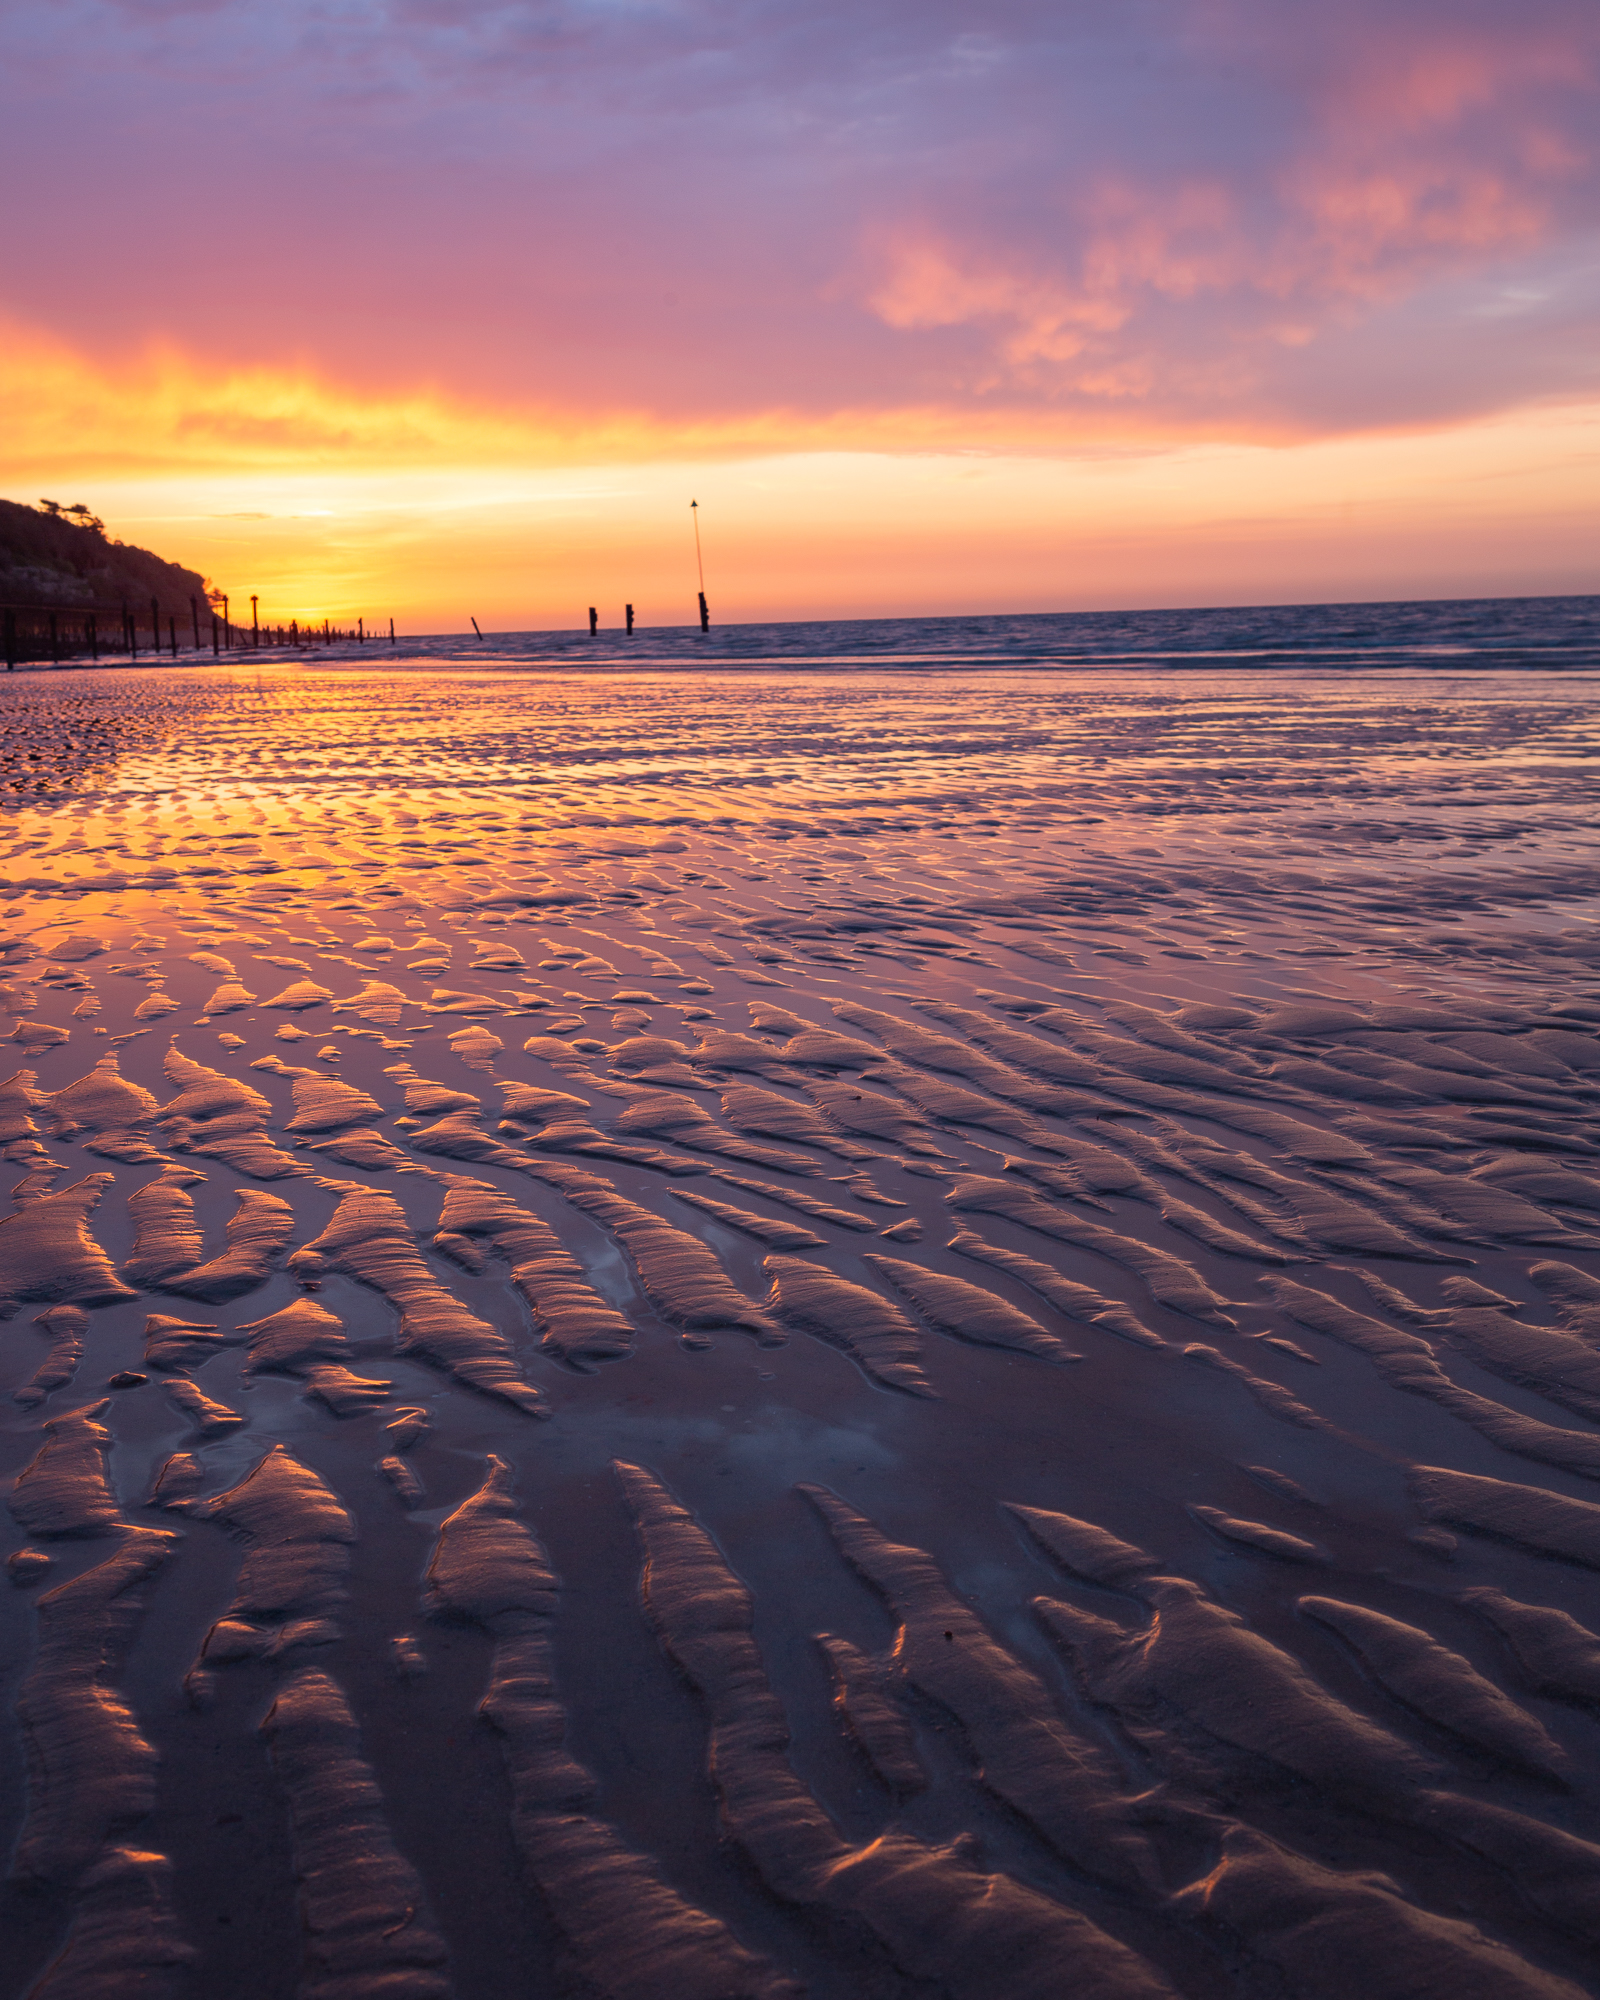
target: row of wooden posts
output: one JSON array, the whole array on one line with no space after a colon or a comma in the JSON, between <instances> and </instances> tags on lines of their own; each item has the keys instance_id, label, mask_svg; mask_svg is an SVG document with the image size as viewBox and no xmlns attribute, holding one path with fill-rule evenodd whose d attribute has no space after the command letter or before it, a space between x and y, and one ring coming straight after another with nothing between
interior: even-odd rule
<instances>
[{"instance_id":1,"label":"row of wooden posts","mask_svg":"<svg viewBox=\"0 0 1600 2000\"><path fill-rule=\"evenodd\" d=\"M102 638L97 613L67 614L58 607L18 606L0 608L7 673L27 659L47 656L56 664L85 654L97 663L103 651L139 659L141 620L124 604L120 619L120 646L107 634ZM320 629L294 621L288 626L260 624L257 598L252 596L252 622L250 628L234 625L229 615L229 599L223 596L221 617L208 605L210 649L216 657L235 650L286 647L295 649L346 642L379 642L379 633L367 634L360 618L354 631L336 628L326 619ZM159 599L150 600L148 652L180 654L176 616L168 614L164 638ZM204 651L200 599L190 596L192 651ZM19 627L19 613L32 628L31 643ZM397 643L392 617L387 637L391 645Z\"/></svg>"},{"instance_id":2,"label":"row of wooden posts","mask_svg":"<svg viewBox=\"0 0 1600 2000\"><path fill-rule=\"evenodd\" d=\"M700 626L703 633L710 630L710 615L706 597L703 591L698 596ZM630 603L625 606L625 630L628 635L632 635L635 627L635 617L634 606ZM588 609L589 631L591 637L598 636L598 608L591 605Z\"/></svg>"}]
</instances>

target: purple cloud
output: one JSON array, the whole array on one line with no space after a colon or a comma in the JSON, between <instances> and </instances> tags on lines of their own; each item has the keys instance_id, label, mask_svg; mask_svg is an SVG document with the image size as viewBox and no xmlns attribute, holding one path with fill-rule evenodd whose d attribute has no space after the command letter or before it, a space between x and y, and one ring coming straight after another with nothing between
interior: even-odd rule
<instances>
[{"instance_id":1,"label":"purple cloud","mask_svg":"<svg viewBox=\"0 0 1600 2000\"><path fill-rule=\"evenodd\" d=\"M106 359L160 337L210 359L309 366L376 393L421 383L458 397L699 424L778 410L805 421L926 408L984 427L996 412L1036 411L1054 423L1287 435L1459 417L1594 386L1599 17L1590 0L1313 5L1307 0L1151 0L1121 8L1008 0L777 7L759 0L513 6L454 0L69 0L0 14L0 172L12 190L0 309Z\"/></svg>"}]
</instances>

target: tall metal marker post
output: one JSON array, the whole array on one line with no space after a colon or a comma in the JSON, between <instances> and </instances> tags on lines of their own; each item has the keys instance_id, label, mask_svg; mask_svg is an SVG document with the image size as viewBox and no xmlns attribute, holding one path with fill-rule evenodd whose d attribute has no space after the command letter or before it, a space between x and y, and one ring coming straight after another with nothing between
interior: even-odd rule
<instances>
[{"instance_id":1,"label":"tall metal marker post","mask_svg":"<svg viewBox=\"0 0 1600 2000\"><path fill-rule=\"evenodd\" d=\"M698 501L691 499L691 509L694 525L699 587L699 608L701 629L703 633L709 631L709 611L704 586L704 576L698 516Z\"/></svg>"}]
</instances>

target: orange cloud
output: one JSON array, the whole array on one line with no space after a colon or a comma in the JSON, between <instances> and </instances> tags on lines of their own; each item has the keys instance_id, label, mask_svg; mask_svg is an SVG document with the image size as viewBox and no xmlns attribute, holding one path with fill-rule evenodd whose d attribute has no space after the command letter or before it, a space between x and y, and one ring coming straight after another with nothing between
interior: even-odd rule
<instances>
[{"instance_id":1,"label":"orange cloud","mask_svg":"<svg viewBox=\"0 0 1600 2000\"><path fill-rule=\"evenodd\" d=\"M1271 445L1235 443L978 451L827 451L530 469L496 467L261 470L98 481L82 490L121 537L166 552L216 578L238 604L256 592L268 621L396 617L402 632L514 629L581 628L591 602L609 627L632 600L645 626L692 620L697 579L688 498L701 500L709 592L717 621L1530 593L1593 590L1600 521L1600 406L1575 406L1418 433Z\"/></svg>"},{"instance_id":2,"label":"orange cloud","mask_svg":"<svg viewBox=\"0 0 1600 2000\"><path fill-rule=\"evenodd\" d=\"M789 451L1014 449L1167 443L1186 436L1270 439L1294 435L1294 426L1240 412L1200 411L1145 421L1112 411L1049 411L997 396L986 404L921 402L820 412L757 408L728 418L666 418L645 410L597 410L477 403L423 385L399 394L333 378L304 362L242 366L209 361L166 342L119 361L93 359L51 335L13 322L0 325L0 486L178 472L224 476L315 468L532 467L727 459ZM1113 333L1120 317L1116 305L999 273L963 274L927 246L910 257L885 308L907 327L945 324L981 312L1020 320L1009 351L1017 362L1063 356L1082 333Z\"/></svg>"}]
</instances>

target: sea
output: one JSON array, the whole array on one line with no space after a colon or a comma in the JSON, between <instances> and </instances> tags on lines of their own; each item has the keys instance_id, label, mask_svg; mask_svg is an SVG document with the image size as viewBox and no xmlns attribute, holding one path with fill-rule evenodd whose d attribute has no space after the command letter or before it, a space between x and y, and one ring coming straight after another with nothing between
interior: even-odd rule
<instances>
[{"instance_id":1,"label":"sea","mask_svg":"<svg viewBox=\"0 0 1600 2000\"><path fill-rule=\"evenodd\" d=\"M796 670L938 671L1022 668L1214 670L1506 670L1587 671L1600 666L1600 595L1590 595L932 617L713 623L708 633L691 624L652 624L643 613L632 636L611 620L592 638L586 631L536 630L399 636L391 657L513 669L579 665L665 669L707 665ZM329 657L371 658L391 649L387 638L326 649Z\"/></svg>"}]
</instances>

